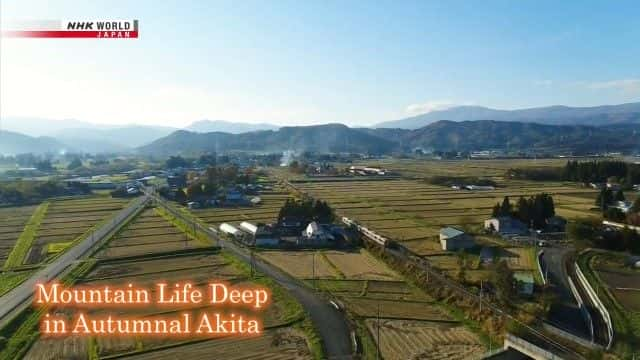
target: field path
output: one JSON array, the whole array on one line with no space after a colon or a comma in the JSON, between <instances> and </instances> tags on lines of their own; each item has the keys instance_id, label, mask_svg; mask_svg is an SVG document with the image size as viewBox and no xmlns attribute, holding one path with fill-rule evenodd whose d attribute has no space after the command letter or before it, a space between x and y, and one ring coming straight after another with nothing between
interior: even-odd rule
<instances>
[{"instance_id":1,"label":"field path","mask_svg":"<svg viewBox=\"0 0 640 360\"><path fill-rule=\"evenodd\" d=\"M196 223L198 227L212 238L216 240L221 247L229 251L246 263L253 263L257 270L270 277L287 290L302 306L309 315L314 326L322 340L325 359L353 359L350 327L344 313L334 307L323 297L294 278L256 256L252 256L248 249L241 247L233 242L220 239L216 234ZM186 218L184 214L171 208L158 196L152 194L158 205L162 206L173 215L188 223L193 223L192 219Z\"/></svg>"},{"instance_id":2,"label":"field path","mask_svg":"<svg viewBox=\"0 0 640 360\"><path fill-rule=\"evenodd\" d=\"M34 274L27 280L0 298L0 327L3 327L16 314L23 308L25 304L29 305L28 300L32 297L34 288L36 283L49 281L59 276L71 265L78 259L87 253L95 245L99 243L119 227L133 214L144 207L149 198L146 195L129 203L128 206L119 212L109 221L105 223L72 248Z\"/></svg>"}]
</instances>

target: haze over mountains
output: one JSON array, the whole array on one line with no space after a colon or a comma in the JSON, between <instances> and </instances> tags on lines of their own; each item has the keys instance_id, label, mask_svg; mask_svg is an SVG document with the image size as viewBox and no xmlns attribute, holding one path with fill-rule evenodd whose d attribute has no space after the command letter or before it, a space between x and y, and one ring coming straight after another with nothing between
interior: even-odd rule
<instances>
[{"instance_id":1,"label":"haze over mountains","mask_svg":"<svg viewBox=\"0 0 640 360\"><path fill-rule=\"evenodd\" d=\"M244 151L267 152L290 150L309 150L321 152L354 152L379 154L417 149L462 151L492 149L529 149L563 151L634 151L640 147L637 132L640 128L640 103L579 108L560 106L514 110L498 110L476 106L461 106L439 111L434 111L414 117L381 123L374 128L351 128L341 124L278 127L267 123L257 124L205 120L197 121L182 129L164 126L130 125L119 126L101 125L75 120L52 120L28 118L3 118L0 127L0 152L6 154L29 152L41 153L67 151L98 153L105 152L139 152L158 155L189 154L207 151Z\"/></svg>"},{"instance_id":2,"label":"haze over mountains","mask_svg":"<svg viewBox=\"0 0 640 360\"><path fill-rule=\"evenodd\" d=\"M554 106L513 110L500 110L479 106L457 106L442 110L433 111L423 114L403 119L379 123L373 127L377 128L393 128L416 129L440 120L460 121L483 120L489 120L523 122L530 122L553 125L588 125L599 126L614 123L635 123L640 122L640 102L615 105L609 105L590 107L582 107Z\"/></svg>"}]
</instances>

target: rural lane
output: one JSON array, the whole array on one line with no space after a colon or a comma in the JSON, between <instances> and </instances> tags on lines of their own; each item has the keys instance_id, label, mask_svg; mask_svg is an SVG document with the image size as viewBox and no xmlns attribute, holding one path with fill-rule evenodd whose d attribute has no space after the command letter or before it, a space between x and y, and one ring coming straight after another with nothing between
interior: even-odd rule
<instances>
[{"instance_id":1,"label":"rural lane","mask_svg":"<svg viewBox=\"0 0 640 360\"><path fill-rule=\"evenodd\" d=\"M130 202L127 207L121 210L98 229L87 235L87 237L76 245L69 249L56 259L39 270L18 286L0 298L0 327L4 326L13 316L15 310L21 310L23 305L32 297L36 283L46 282L51 280L62 274L66 269L78 259L89 252L94 246L104 240L110 233L118 228L128 218L137 211L143 208L149 199L147 194Z\"/></svg>"},{"instance_id":2,"label":"rural lane","mask_svg":"<svg viewBox=\"0 0 640 360\"><path fill-rule=\"evenodd\" d=\"M256 269L271 278L288 291L302 306L309 315L314 326L322 340L324 353L326 359L354 359L350 327L344 313L333 306L322 296L299 281L270 264L252 255L249 250L230 241L223 240L211 231L196 223L194 225L217 241L220 246L231 252L239 258L249 264L253 263ZM158 196L152 195L156 202L186 223L193 223L193 220L186 217L182 214L165 204L165 201Z\"/></svg>"},{"instance_id":3,"label":"rural lane","mask_svg":"<svg viewBox=\"0 0 640 360\"><path fill-rule=\"evenodd\" d=\"M568 280L569 275L566 270L566 257L575 250L571 248L565 247L549 247L544 249L541 264L546 271L550 289L557 295L557 299L552 305L548 315L548 321L552 324L557 326L579 337L589 340L589 331L576 300L570 288Z\"/></svg>"}]
</instances>

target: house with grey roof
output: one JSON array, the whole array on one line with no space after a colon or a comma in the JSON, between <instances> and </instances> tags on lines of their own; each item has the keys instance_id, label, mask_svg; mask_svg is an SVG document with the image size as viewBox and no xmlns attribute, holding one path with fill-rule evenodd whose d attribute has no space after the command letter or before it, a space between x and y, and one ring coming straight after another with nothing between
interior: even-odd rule
<instances>
[{"instance_id":1,"label":"house with grey roof","mask_svg":"<svg viewBox=\"0 0 640 360\"><path fill-rule=\"evenodd\" d=\"M458 229L451 227L446 227L441 229L439 234L440 240L441 245L443 250L450 251L454 251L462 249L467 249L472 248L476 245L474 239L468 234Z\"/></svg>"}]
</instances>

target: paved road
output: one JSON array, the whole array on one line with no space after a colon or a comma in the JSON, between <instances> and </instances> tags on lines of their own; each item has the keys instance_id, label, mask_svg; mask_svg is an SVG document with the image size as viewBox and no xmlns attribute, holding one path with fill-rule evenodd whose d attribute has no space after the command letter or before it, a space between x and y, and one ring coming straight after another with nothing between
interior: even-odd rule
<instances>
[{"instance_id":1,"label":"paved road","mask_svg":"<svg viewBox=\"0 0 640 360\"><path fill-rule=\"evenodd\" d=\"M575 298L571 290L567 279L568 275L565 264L565 258L574 250L567 247L549 247L544 249L541 263L543 270L547 275L550 289L557 295L557 301L552 305L548 315L548 321L552 324L577 336L591 341L589 328L582 314Z\"/></svg>"},{"instance_id":2,"label":"paved road","mask_svg":"<svg viewBox=\"0 0 640 360\"><path fill-rule=\"evenodd\" d=\"M254 256L253 262L256 269L273 279L287 290L302 306L310 316L313 324L323 342L324 355L329 359L354 359L351 340L351 331L344 313L336 309L323 297L297 280L268 263ZM249 250L230 241L223 240L208 229L196 224L199 229L207 234L212 238L219 242L220 246L231 252L247 263L252 263L252 257ZM155 195L155 200L174 215L187 223L194 223L191 219L167 206L164 201Z\"/></svg>"},{"instance_id":3,"label":"paved road","mask_svg":"<svg viewBox=\"0 0 640 360\"><path fill-rule=\"evenodd\" d=\"M36 283L49 281L55 278L61 274L78 259L88 253L89 250L99 243L110 233L117 228L132 214L143 207L149 199L146 195L132 201L128 206L117 213L114 217L73 247L65 252L59 257L34 274L27 280L0 298L0 327L4 326L31 298Z\"/></svg>"}]
</instances>

